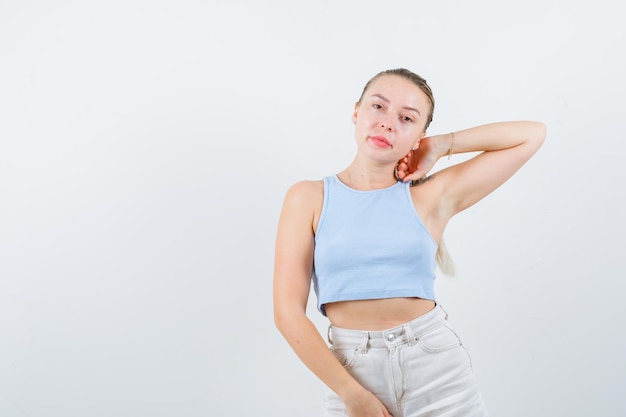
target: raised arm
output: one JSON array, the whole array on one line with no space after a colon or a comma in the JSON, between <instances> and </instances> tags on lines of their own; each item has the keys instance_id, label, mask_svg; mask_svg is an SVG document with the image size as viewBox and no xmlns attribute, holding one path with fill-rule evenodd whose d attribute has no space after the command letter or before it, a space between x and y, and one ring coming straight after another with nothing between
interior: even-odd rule
<instances>
[{"instance_id":1,"label":"raised arm","mask_svg":"<svg viewBox=\"0 0 626 417\"><path fill-rule=\"evenodd\" d=\"M313 261L314 239L314 225L316 214L320 212L323 195L323 185L319 182L301 182L291 187L286 196L279 222L276 245L273 288L275 324L302 362L319 378L343 399L351 417L390 416L378 399L372 394L364 389L343 367L329 349L315 326L306 315L306 309L310 288Z\"/></svg>"},{"instance_id":2,"label":"raised arm","mask_svg":"<svg viewBox=\"0 0 626 417\"><path fill-rule=\"evenodd\" d=\"M440 192L440 209L449 217L473 205L493 191L507 180L534 155L544 141L546 129L543 123L529 121L514 121L488 124L451 133L424 138L418 150L411 154L413 161L409 161L411 174L400 173L406 179L418 179L425 175L438 159L447 155L472 152L480 152L478 155L466 161L449 167L435 174Z\"/></svg>"}]
</instances>

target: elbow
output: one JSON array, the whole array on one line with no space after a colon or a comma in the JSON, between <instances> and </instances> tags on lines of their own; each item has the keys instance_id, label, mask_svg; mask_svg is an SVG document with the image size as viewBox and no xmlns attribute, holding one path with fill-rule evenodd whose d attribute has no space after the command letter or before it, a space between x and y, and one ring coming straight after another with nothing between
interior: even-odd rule
<instances>
[{"instance_id":1,"label":"elbow","mask_svg":"<svg viewBox=\"0 0 626 417\"><path fill-rule=\"evenodd\" d=\"M274 311L274 324L277 329L284 335L284 330L288 327L288 323L293 316L293 314L291 314L283 308L280 308L275 306Z\"/></svg>"},{"instance_id":2,"label":"elbow","mask_svg":"<svg viewBox=\"0 0 626 417\"><path fill-rule=\"evenodd\" d=\"M274 311L274 325L280 332L284 325L284 315L282 314L275 308Z\"/></svg>"},{"instance_id":3,"label":"elbow","mask_svg":"<svg viewBox=\"0 0 626 417\"><path fill-rule=\"evenodd\" d=\"M274 317L274 324L279 333L286 339L289 340L290 331L288 330L292 327L289 325L290 321L288 315L277 313L275 310Z\"/></svg>"},{"instance_id":4,"label":"elbow","mask_svg":"<svg viewBox=\"0 0 626 417\"><path fill-rule=\"evenodd\" d=\"M306 317L306 313L304 309L292 306L278 306L274 305L274 324L280 333L284 336L290 332L290 329L301 327L301 320Z\"/></svg>"},{"instance_id":5,"label":"elbow","mask_svg":"<svg viewBox=\"0 0 626 417\"><path fill-rule=\"evenodd\" d=\"M531 144L535 151L539 149L544 143L547 131L547 128L545 124L541 122L530 122L529 130L527 134L527 142Z\"/></svg>"},{"instance_id":6,"label":"elbow","mask_svg":"<svg viewBox=\"0 0 626 417\"><path fill-rule=\"evenodd\" d=\"M535 122L535 129L534 136L540 147L542 145L545 140L545 139L547 132L547 128L545 124L541 122Z\"/></svg>"}]
</instances>

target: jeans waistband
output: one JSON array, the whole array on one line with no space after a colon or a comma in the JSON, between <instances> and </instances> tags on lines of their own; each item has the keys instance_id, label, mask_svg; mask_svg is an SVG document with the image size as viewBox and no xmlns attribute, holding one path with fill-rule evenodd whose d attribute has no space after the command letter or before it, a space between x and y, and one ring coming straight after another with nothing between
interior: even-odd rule
<instances>
[{"instance_id":1,"label":"jeans waistband","mask_svg":"<svg viewBox=\"0 0 626 417\"><path fill-rule=\"evenodd\" d=\"M412 344L422 335L429 332L442 325L448 316L444 309L438 303L432 310L422 315L411 321L389 329L380 331L369 331L346 329L330 325L328 329L328 342L336 348L355 348L363 351L369 348L388 348L406 343Z\"/></svg>"}]
</instances>

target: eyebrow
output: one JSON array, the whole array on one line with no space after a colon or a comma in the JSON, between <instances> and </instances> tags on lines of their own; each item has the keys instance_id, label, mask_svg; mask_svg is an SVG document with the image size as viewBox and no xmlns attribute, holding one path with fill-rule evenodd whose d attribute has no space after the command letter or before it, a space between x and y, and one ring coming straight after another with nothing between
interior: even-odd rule
<instances>
[{"instance_id":1,"label":"eyebrow","mask_svg":"<svg viewBox=\"0 0 626 417\"><path fill-rule=\"evenodd\" d=\"M383 96L379 94L373 94L372 97L376 97L386 102L386 103L390 103L390 100ZM417 114L421 116L421 112L416 108L415 108L408 106L403 106L402 108L404 109L411 110L417 113Z\"/></svg>"}]
</instances>

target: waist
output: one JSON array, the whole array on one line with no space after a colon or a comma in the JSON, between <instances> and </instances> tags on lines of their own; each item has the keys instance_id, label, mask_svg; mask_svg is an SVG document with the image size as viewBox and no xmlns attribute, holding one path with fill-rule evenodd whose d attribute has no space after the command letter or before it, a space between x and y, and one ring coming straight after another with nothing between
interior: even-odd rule
<instances>
[{"instance_id":1,"label":"waist","mask_svg":"<svg viewBox=\"0 0 626 417\"><path fill-rule=\"evenodd\" d=\"M338 348L345 347L356 347L364 343L369 347L387 347L391 345L397 345L409 342L441 326L447 318L447 312L439 305L437 305L426 313L412 320L394 327L382 330L359 330L342 328L331 324L328 329L328 340L330 344Z\"/></svg>"},{"instance_id":2,"label":"waist","mask_svg":"<svg viewBox=\"0 0 626 417\"><path fill-rule=\"evenodd\" d=\"M400 297L394 298L343 301L324 304L326 314L333 326L346 329L379 331L395 327L420 317L434 309L436 305L435 301L416 297Z\"/></svg>"}]
</instances>

